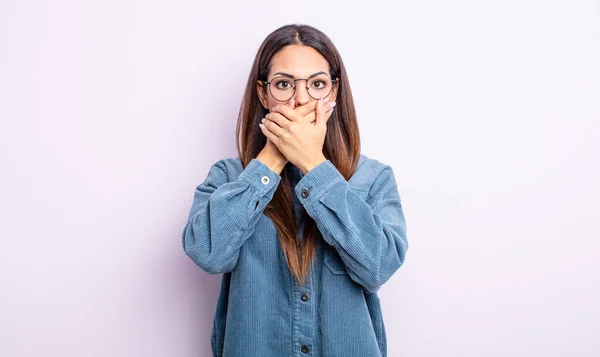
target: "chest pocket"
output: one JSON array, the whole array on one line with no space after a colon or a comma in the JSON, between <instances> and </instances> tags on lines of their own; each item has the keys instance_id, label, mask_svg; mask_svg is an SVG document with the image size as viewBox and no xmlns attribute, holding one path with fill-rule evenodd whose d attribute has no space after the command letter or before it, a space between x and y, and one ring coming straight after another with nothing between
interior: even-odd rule
<instances>
[{"instance_id":1,"label":"chest pocket","mask_svg":"<svg viewBox=\"0 0 600 357\"><path fill-rule=\"evenodd\" d=\"M330 271L335 275L348 275L348 272L343 261L336 250L332 247L328 247L325 254L325 264Z\"/></svg>"}]
</instances>

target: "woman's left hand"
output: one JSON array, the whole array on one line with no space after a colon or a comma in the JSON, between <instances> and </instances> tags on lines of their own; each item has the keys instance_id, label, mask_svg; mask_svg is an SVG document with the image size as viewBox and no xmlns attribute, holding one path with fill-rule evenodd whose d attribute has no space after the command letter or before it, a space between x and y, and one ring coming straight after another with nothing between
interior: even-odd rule
<instances>
[{"instance_id":1,"label":"woman's left hand","mask_svg":"<svg viewBox=\"0 0 600 357\"><path fill-rule=\"evenodd\" d=\"M316 106L316 119L314 123L311 123L300 114L290 107L282 105L275 106L271 111L262 121L260 125L262 131L268 139L274 143L288 160L305 174L313 168L327 160L323 154L323 146L327 128L327 122L332 113L335 102L327 104L321 99Z\"/></svg>"}]
</instances>

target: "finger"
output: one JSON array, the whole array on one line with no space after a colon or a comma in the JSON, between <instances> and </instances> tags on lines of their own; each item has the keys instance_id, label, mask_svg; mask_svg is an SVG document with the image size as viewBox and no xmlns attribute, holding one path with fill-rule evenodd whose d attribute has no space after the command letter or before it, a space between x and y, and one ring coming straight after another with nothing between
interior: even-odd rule
<instances>
[{"instance_id":1,"label":"finger","mask_svg":"<svg viewBox=\"0 0 600 357\"><path fill-rule=\"evenodd\" d=\"M325 126L331 117L333 112L333 109L325 113L325 119L324 123L326 124L324 124Z\"/></svg>"},{"instance_id":2,"label":"finger","mask_svg":"<svg viewBox=\"0 0 600 357\"><path fill-rule=\"evenodd\" d=\"M287 106L293 109L294 109L295 105L295 98L292 96L287 104Z\"/></svg>"},{"instance_id":3,"label":"finger","mask_svg":"<svg viewBox=\"0 0 600 357\"><path fill-rule=\"evenodd\" d=\"M314 123L316 119L316 113L315 111L311 111L311 112L304 116L303 120L309 122L309 123L314 124Z\"/></svg>"},{"instance_id":4,"label":"finger","mask_svg":"<svg viewBox=\"0 0 600 357\"><path fill-rule=\"evenodd\" d=\"M266 119L275 123L280 127L285 129L287 130L292 122L287 118L279 113L274 112L272 113L268 113L265 117Z\"/></svg>"},{"instance_id":5,"label":"finger","mask_svg":"<svg viewBox=\"0 0 600 357\"><path fill-rule=\"evenodd\" d=\"M267 127L268 130L278 137L280 137L284 131L284 129L282 128L276 123L268 119L264 119L262 122L263 125Z\"/></svg>"},{"instance_id":6,"label":"finger","mask_svg":"<svg viewBox=\"0 0 600 357\"><path fill-rule=\"evenodd\" d=\"M316 107L316 119L315 124L318 126L322 125L324 123L325 119L324 115L325 113L323 98L319 99L317 104Z\"/></svg>"},{"instance_id":7,"label":"finger","mask_svg":"<svg viewBox=\"0 0 600 357\"><path fill-rule=\"evenodd\" d=\"M293 109L285 105L276 105L276 106L272 108L271 112L274 113L279 113L287 118L292 121L298 121L302 119L302 116Z\"/></svg>"},{"instance_id":8,"label":"finger","mask_svg":"<svg viewBox=\"0 0 600 357\"><path fill-rule=\"evenodd\" d=\"M300 114L300 115L305 116L312 111L314 111L315 110L317 101L313 101L315 100L311 101L310 101L304 105L301 106L294 109Z\"/></svg>"},{"instance_id":9,"label":"finger","mask_svg":"<svg viewBox=\"0 0 600 357\"><path fill-rule=\"evenodd\" d=\"M264 124L260 123L259 126L264 135L273 143L276 145L277 145L278 141L278 137L269 130Z\"/></svg>"},{"instance_id":10,"label":"finger","mask_svg":"<svg viewBox=\"0 0 600 357\"><path fill-rule=\"evenodd\" d=\"M329 105L330 109L327 111L326 116L325 124L327 123L332 115L333 111L334 113L336 103L334 102L330 102Z\"/></svg>"},{"instance_id":11,"label":"finger","mask_svg":"<svg viewBox=\"0 0 600 357\"><path fill-rule=\"evenodd\" d=\"M334 108L336 104L335 102L331 102L324 105L324 110L326 110L325 116L327 117L329 115L333 112L333 108ZM316 110L311 112L304 116L304 120L309 121L313 125L316 121ZM323 98L323 102L327 102L328 98L325 98L324 100Z\"/></svg>"},{"instance_id":12,"label":"finger","mask_svg":"<svg viewBox=\"0 0 600 357\"><path fill-rule=\"evenodd\" d=\"M294 109L295 105L295 98L292 96L284 106L292 109ZM275 109L276 107L280 107L282 105L278 105L272 108L271 107L270 113L276 113Z\"/></svg>"}]
</instances>

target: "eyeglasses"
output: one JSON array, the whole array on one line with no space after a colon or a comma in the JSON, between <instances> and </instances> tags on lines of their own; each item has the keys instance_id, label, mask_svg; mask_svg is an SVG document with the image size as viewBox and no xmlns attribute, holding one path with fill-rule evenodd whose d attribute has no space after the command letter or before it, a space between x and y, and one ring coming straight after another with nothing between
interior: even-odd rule
<instances>
[{"instance_id":1,"label":"eyeglasses","mask_svg":"<svg viewBox=\"0 0 600 357\"><path fill-rule=\"evenodd\" d=\"M296 81L305 80L307 84L306 88L309 95L315 99L325 98L330 94L337 79L332 79L322 73L314 77L294 79L290 77L284 76L275 77L269 81L263 81L263 84L267 85L271 94L277 101L284 102L289 101L294 96L296 89Z\"/></svg>"}]
</instances>

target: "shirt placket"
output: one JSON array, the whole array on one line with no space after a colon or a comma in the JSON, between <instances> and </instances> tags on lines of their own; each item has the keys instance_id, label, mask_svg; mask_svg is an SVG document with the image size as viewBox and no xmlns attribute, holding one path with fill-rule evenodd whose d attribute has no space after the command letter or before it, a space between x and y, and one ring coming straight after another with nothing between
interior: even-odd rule
<instances>
[{"instance_id":1,"label":"shirt placket","mask_svg":"<svg viewBox=\"0 0 600 357\"><path fill-rule=\"evenodd\" d=\"M292 332L293 356L303 357L308 356L315 356L314 345L315 347L315 306L313 296L314 291L313 286L313 269L311 267L308 279L301 288L296 280L292 278L293 284L293 302ZM295 193L292 189L292 194L297 221L299 222L299 218L304 208L295 195ZM292 172L291 186L295 188L295 185L300 178L297 171ZM299 238L301 241L303 233L304 225L300 225Z\"/></svg>"},{"instance_id":2,"label":"shirt placket","mask_svg":"<svg viewBox=\"0 0 600 357\"><path fill-rule=\"evenodd\" d=\"M293 279L293 294L294 304L293 317L293 340L294 356L314 356L315 336L315 305L313 302L313 270L311 267L309 276L303 287L300 287L296 279ZM303 224L300 228L300 237L303 232Z\"/></svg>"}]
</instances>

